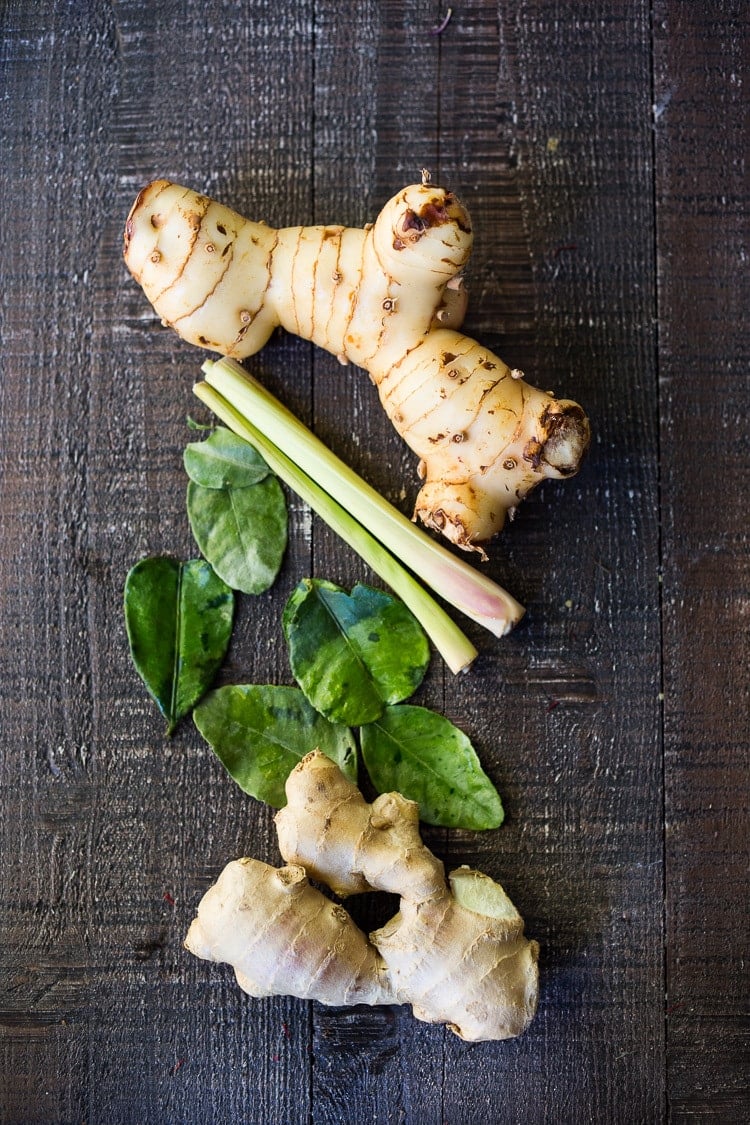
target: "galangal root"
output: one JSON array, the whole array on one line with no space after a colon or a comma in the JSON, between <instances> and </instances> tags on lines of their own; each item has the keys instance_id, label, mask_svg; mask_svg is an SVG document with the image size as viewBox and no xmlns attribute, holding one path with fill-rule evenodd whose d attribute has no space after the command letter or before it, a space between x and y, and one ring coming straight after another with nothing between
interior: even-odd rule
<instances>
[{"instance_id":1,"label":"galangal root","mask_svg":"<svg viewBox=\"0 0 750 1125\"><path fill-rule=\"evenodd\" d=\"M199 957L233 965L239 986L252 996L289 995L333 1005L410 1003L418 1020L445 1025L466 1041L499 1040L521 1035L535 1015L538 992L538 944L523 937L523 920L501 887L486 876L465 866L451 873L447 884L442 863L424 846L419 833L418 806L397 793L381 795L370 805L333 762L316 750L301 761L287 780L287 805L275 816L280 850L286 865L278 870L248 857L230 863L201 901L184 945ZM310 877L342 896L376 889L400 895L400 910L392 920L367 938L346 911L309 883Z\"/></svg>"},{"instance_id":2,"label":"galangal root","mask_svg":"<svg viewBox=\"0 0 750 1125\"><path fill-rule=\"evenodd\" d=\"M422 183L405 188L387 203L374 223L361 230L330 225L276 229L248 220L204 195L160 179L149 184L137 197L125 227L125 261L161 318L190 343L241 359L258 352L278 325L369 371L391 422L418 457L421 485L414 516L464 549L484 552L481 545L499 531L520 500L542 479L568 477L577 471L589 443L589 425L581 406L536 389L485 347L458 331L466 310L466 294L461 275L471 252L473 236L468 212L451 192L432 185L426 174Z\"/></svg>"}]
</instances>

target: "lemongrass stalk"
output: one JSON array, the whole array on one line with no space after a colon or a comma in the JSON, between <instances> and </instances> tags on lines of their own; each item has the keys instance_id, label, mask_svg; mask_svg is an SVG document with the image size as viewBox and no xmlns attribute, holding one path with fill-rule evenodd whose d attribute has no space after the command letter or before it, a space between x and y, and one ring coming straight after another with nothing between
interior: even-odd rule
<instances>
[{"instance_id":1,"label":"lemongrass stalk","mask_svg":"<svg viewBox=\"0 0 750 1125\"><path fill-rule=\"evenodd\" d=\"M199 383L193 388L196 395L234 432L252 444L275 473L283 480L384 580L410 609L451 670L455 674L468 668L478 654L474 646L442 608L380 543L298 466L292 461L263 433L216 390L206 383Z\"/></svg>"},{"instance_id":2,"label":"lemongrass stalk","mask_svg":"<svg viewBox=\"0 0 750 1125\"><path fill-rule=\"evenodd\" d=\"M236 361L225 358L218 361L206 361L203 365L206 381L232 403L243 417L249 419L313 479L359 521L370 529L377 538L446 602L497 636L505 636L522 617L524 609L508 592L436 542L393 506L334 454L300 421Z\"/></svg>"}]
</instances>

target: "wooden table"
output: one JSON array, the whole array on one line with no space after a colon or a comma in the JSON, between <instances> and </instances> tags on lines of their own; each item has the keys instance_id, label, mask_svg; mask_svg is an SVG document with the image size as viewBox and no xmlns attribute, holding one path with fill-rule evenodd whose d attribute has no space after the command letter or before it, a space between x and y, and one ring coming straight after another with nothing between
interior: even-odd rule
<instances>
[{"instance_id":1,"label":"wooden table","mask_svg":"<svg viewBox=\"0 0 750 1125\"><path fill-rule=\"evenodd\" d=\"M747 1120L748 793L750 573L747 528L748 441L747 6L739 1L459 2L439 35L446 7L424 0L177 2L9 0L0 11L1 188L0 693L0 850L2 869L0 1118L4 1122L170 1123L249 1122L571 1123ZM440 710L469 734L506 804L507 823L495 833L427 831L429 841L448 863L472 862L503 882L542 945L542 1001L532 1028L516 1042L470 1045L395 1008L344 1011L288 999L252 1001L236 989L230 969L194 960L181 946L198 899L228 858L247 853L278 862L270 810L236 789L188 720L170 741L129 660L121 606L126 571L146 554L196 555L185 513L186 417L208 418L191 393L201 354L161 327L120 261L123 220L139 187L160 174L191 185L273 225L330 221L361 225L425 166L471 208L476 234L468 328L536 383L584 402L596 434L588 463L573 483L543 486L493 546L487 570L528 606L526 621L503 642L468 627L482 654L471 673L455 679L436 659L416 701ZM382 414L367 376L291 337L277 337L251 366L350 463L408 513L416 490L415 462ZM291 497L291 542L274 591L241 603L224 681L291 683L278 616L302 576L373 581L361 562ZM357 915L367 926L381 908L361 904Z\"/></svg>"}]
</instances>

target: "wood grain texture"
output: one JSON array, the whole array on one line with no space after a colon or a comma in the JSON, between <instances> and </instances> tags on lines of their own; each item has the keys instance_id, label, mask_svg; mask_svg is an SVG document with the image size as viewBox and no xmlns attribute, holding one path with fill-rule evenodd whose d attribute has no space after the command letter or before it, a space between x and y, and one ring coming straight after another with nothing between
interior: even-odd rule
<instances>
[{"instance_id":1,"label":"wood grain texture","mask_svg":"<svg viewBox=\"0 0 750 1125\"><path fill-rule=\"evenodd\" d=\"M433 0L374 1L353 6L344 16L340 2L315 4L315 130L314 155L315 221L323 222L335 217L356 227L373 220L385 201L407 183L419 182L421 168L434 160L437 141L438 44L426 38L437 16ZM407 1120L442 1120L443 1032L415 1024L407 1008L363 1009L355 1017L336 1009L316 1008L314 1016L313 1120L333 1124L346 1120L395 1123ZM418 483L415 457L401 442L378 403L376 390L365 371L342 367L333 356L314 351L314 426L321 437L394 503L410 515ZM318 526L315 538L315 572L350 587L356 580L383 584L326 529ZM361 926L368 931L384 923L390 915L376 896L350 905ZM443 669L436 660L415 702L441 708ZM418 71L425 96L405 97ZM364 94L352 101L352 90Z\"/></svg>"},{"instance_id":2,"label":"wood grain texture","mask_svg":"<svg viewBox=\"0 0 750 1125\"><path fill-rule=\"evenodd\" d=\"M472 296L469 323L478 339L497 340L497 350L533 382L586 402L596 434L589 461L578 479L563 487L549 484L525 504L494 550L492 567L528 606L527 619L511 638L485 651L475 674L450 685L447 704L454 720L470 715L471 733L505 796L508 818L499 841L453 838L455 860L479 862L504 883L541 943L545 989L537 1019L524 1038L510 1045L487 1045L474 1052L451 1040L446 1077L446 1121L657 1120L662 1112L661 793L657 695L659 689L654 342L651 315L653 202L648 191L650 30L647 6L599 5L599 19L591 20L591 5L542 3L492 7L479 3L461 6L443 38L441 161L472 190L479 245L469 274ZM512 328L507 338L498 337L497 312ZM617 74L618 102L612 105L608 74ZM477 1100L476 1066L488 1073ZM601 267L616 257L617 271Z\"/></svg>"},{"instance_id":3,"label":"wood grain texture","mask_svg":"<svg viewBox=\"0 0 750 1125\"><path fill-rule=\"evenodd\" d=\"M750 714L750 558L746 490L750 467L747 419L750 414L747 154L748 132L747 63L750 56L750 29L744 4L722 3L706 8L659 2L655 10L655 123L662 488L666 841L667 1036L670 1109L674 1121L738 1121L750 1117L748 918Z\"/></svg>"},{"instance_id":4,"label":"wood grain texture","mask_svg":"<svg viewBox=\"0 0 750 1125\"><path fill-rule=\"evenodd\" d=\"M464 1125L740 1121L749 1116L748 1093L748 543L743 484L748 472L747 63L750 16L739 0L702 4L564 0L465 0L437 36L446 8L434 0L242 0L46 0L34 5L10 0L0 10L0 622L0 1121L11 1123L397 1123ZM170 742L129 661L120 604L127 569L148 553L195 554L185 513L185 416L208 417L190 391L202 357L157 323L120 261L121 226L137 190L163 174L277 226L302 221L363 223L425 166L464 198L476 227L467 327L537 384L581 400L592 416L596 440L577 480L538 491L492 549L488 571L528 605L526 621L500 643L467 626L483 653L470 675L454 678L435 661L416 701L440 709L469 734L505 800L507 823L498 833L425 832L450 865L467 862L502 880L542 945L542 1001L529 1033L514 1043L469 1045L397 1008L340 1010L283 999L250 1001L227 970L189 958L181 944L198 899L228 859L243 853L278 861L270 811L234 788L188 721ZM249 365L345 458L408 513L417 487L414 459L388 425L367 376L281 334ZM274 591L241 604L223 682L291 682L279 616L298 578L312 573L350 585L373 576L292 498L289 553ZM351 909L364 927L384 922L393 902L361 899Z\"/></svg>"}]
</instances>

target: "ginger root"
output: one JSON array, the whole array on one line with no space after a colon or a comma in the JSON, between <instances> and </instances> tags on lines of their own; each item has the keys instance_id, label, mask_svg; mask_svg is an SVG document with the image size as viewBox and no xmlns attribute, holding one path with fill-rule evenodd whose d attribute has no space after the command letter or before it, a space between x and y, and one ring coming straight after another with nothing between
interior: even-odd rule
<instances>
[{"instance_id":1,"label":"ginger root","mask_svg":"<svg viewBox=\"0 0 750 1125\"><path fill-rule=\"evenodd\" d=\"M396 793L383 795L370 805L329 759L316 750L301 761L287 780L287 804L276 816L280 849L287 866L277 870L250 858L231 862L202 900L185 944L196 956L233 965L240 986L253 996L292 995L336 1005L410 1003L417 1019L447 1026L465 1040L506 1039L523 1033L535 1013L538 993L538 945L523 936L523 921L503 889L485 875L462 866L445 880L443 865L425 846L419 834L417 805ZM308 883L307 874L343 896L372 889L400 894L399 914L367 939L342 907L334 904Z\"/></svg>"},{"instance_id":2,"label":"ginger root","mask_svg":"<svg viewBox=\"0 0 750 1125\"><path fill-rule=\"evenodd\" d=\"M342 906L336 905L309 884L304 868L292 864L277 870L255 859L243 858L228 864L215 885L204 895L185 941L186 948L200 958L232 963L239 986L254 998L281 994L336 1005L394 1003L389 977L381 958Z\"/></svg>"},{"instance_id":3,"label":"ginger root","mask_svg":"<svg viewBox=\"0 0 750 1125\"><path fill-rule=\"evenodd\" d=\"M581 406L533 388L493 353L459 331L467 305L461 273L471 253L473 235L467 211L451 192L432 185L427 176L423 183L406 187L387 203L374 223L362 230L329 225L276 229L247 220L210 198L160 179L143 188L128 215L124 239L126 264L161 318L189 342L240 359L258 352L278 325L369 371L391 422L418 457L423 484L416 501L414 516L464 549L484 552L480 544L501 529L507 515L541 479L568 477L577 471L589 443L589 425Z\"/></svg>"}]
</instances>

